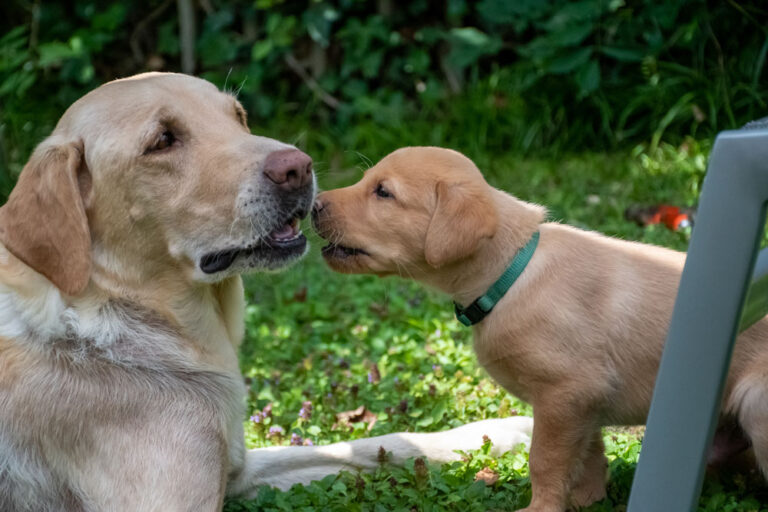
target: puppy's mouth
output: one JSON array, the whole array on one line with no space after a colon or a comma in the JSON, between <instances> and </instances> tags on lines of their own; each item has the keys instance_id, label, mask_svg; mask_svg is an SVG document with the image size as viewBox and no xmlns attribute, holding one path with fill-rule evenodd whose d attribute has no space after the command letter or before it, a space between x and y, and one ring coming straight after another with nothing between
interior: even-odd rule
<instances>
[{"instance_id":1,"label":"puppy's mouth","mask_svg":"<svg viewBox=\"0 0 768 512\"><path fill-rule=\"evenodd\" d=\"M347 247L339 244L330 244L322 248L321 252L325 258L344 259L362 255L369 256L371 255L363 249Z\"/></svg>"},{"instance_id":2,"label":"puppy's mouth","mask_svg":"<svg viewBox=\"0 0 768 512\"><path fill-rule=\"evenodd\" d=\"M261 260L268 260L273 263L277 260L289 260L302 255L306 247L307 240L300 228L300 221L306 214L302 212L298 212L276 229L270 232L266 237L259 240L253 245L232 248L220 251L206 253L201 257L199 265L201 270L207 274L214 274L228 269L240 258L255 258Z\"/></svg>"}]
</instances>

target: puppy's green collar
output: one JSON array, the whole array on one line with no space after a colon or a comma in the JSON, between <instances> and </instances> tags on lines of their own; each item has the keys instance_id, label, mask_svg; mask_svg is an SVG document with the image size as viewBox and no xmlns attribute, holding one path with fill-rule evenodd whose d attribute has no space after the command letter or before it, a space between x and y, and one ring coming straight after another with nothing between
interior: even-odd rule
<instances>
[{"instance_id":1,"label":"puppy's green collar","mask_svg":"<svg viewBox=\"0 0 768 512\"><path fill-rule=\"evenodd\" d=\"M518 251L510 264L498 280L482 295L465 308L454 302L456 318L467 327L478 323L485 318L519 277L526 267L533 255L539 241L539 233L537 230L524 247Z\"/></svg>"}]
</instances>

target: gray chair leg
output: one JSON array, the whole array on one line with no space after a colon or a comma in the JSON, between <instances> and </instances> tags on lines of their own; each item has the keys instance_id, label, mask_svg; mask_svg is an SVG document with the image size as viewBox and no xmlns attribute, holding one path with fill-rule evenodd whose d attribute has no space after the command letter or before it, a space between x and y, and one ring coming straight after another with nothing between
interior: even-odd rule
<instances>
[{"instance_id":1,"label":"gray chair leg","mask_svg":"<svg viewBox=\"0 0 768 512\"><path fill-rule=\"evenodd\" d=\"M768 191L768 129L750 131L730 131L719 134L712 152L687 259L683 272L655 388L644 441L630 496L628 512L655 511L662 512L696 510L699 499L707 454L717 422L723 388L765 220Z\"/></svg>"}]
</instances>

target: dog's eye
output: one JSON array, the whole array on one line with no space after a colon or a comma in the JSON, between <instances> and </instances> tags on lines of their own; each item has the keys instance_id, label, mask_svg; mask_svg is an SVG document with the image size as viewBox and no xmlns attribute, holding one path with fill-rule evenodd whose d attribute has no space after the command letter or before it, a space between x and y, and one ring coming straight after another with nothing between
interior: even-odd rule
<instances>
[{"instance_id":1,"label":"dog's eye","mask_svg":"<svg viewBox=\"0 0 768 512\"><path fill-rule=\"evenodd\" d=\"M162 133L160 137L154 145L150 148L148 152L160 151L168 148L172 146L177 140L174 134L171 131L167 130Z\"/></svg>"},{"instance_id":2,"label":"dog's eye","mask_svg":"<svg viewBox=\"0 0 768 512\"><path fill-rule=\"evenodd\" d=\"M375 194L379 197L382 198L393 198L394 196L388 191L384 188L382 184L378 184L375 190Z\"/></svg>"}]
</instances>

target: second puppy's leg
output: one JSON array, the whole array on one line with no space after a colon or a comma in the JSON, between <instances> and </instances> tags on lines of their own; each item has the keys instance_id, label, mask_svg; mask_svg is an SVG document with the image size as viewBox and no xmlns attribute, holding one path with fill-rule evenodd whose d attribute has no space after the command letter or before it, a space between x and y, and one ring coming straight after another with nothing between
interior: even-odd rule
<instances>
[{"instance_id":1,"label":"second puppy's leg","mask_svg":"<svg viewBox=\"0 0 768 512\"><path fill-rule=\"evenodd\" d=\"M570 488L572 471L584 452L583 448L588 445L593 428L585 414L588 409L584 407L570 406L563 404L562 400L539 400L534 402L534 428L529 463L532 492L532 502L523 512L561 512L565 511Z\"/></svg>"},{"instance_id":2,"label":"second puppy's leg","mask_svg":"<svg viewBox=\"0 0 768 512\"><path fill-rule=\"evenodd\" d=\"M604 445L601 431L598 427L588 439L588 444L581 460L581 470L571 486L569 504L577 509L585 507L606 497L607 461L604 451Z\"/></svg>"}]
</instances>

